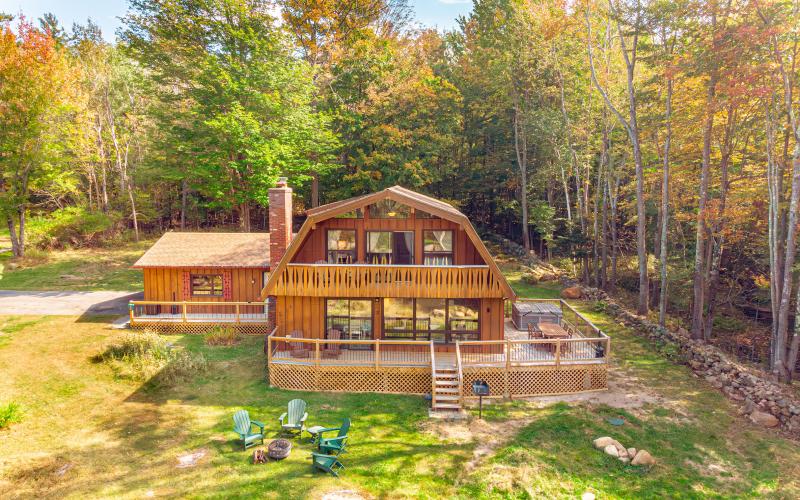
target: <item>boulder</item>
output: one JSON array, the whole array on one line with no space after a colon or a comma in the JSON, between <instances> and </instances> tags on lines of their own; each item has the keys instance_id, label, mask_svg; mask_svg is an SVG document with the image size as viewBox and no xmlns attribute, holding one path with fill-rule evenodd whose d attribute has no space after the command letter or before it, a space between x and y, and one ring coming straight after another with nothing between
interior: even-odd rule
<instances>
[{"instance_id":1,"label":"boulder","mask_svg":"<svg viewBox=\"0 0 800 500\"><path fill-rule=\"evenodd\" d=\"M769 413L757 410L754 410L750 415L750 420L754 423L761 426L770 428L778 426L780 422L776 417Z\"/></svg>"},{"instance_id":2,"label":"boulder","mask_svg":"<svg viewBox=\"0 0 800 500\"><path fill-rule=\"evenodd\" d=\"M628 457L619 457L619 460L624 463L629 463L631 459Z\"/></svg>"},{"instance_id":3,"label":"boulder","mask_svg":"<svg viewBox=\"0 0 800 500\"><path fill-rule=\"evenodd\" d=\"M574 300L582 298L583 293L580 287L575 286L569 287L562 290L561 295L562 298L567 299Z\"/></svg>"},{"instance_id":4,"label":"boulder","mask_svg":"<svg viewBox=\"0 0 800 500\"><path fill-rule=\"evenodd\" d=\"M619 457L619 453L617 449L617 447L612 444L608 444L604 449L604 452L609 455L613 457L617 458Z\"/></svg>"},{"instance_id":5,"label":"boulder","mask_svg":"<svg viewBox=\"0 0 800 500\"><path fill-rule=\"evenodd\" d=\"M598 449L604 449L607 445L612 445L617 442L613 438L605 436L606 437L601 437L594 440L593 442L594 446Z\"/></svg>"},{"instance_id":6,"label":"boulder","mask_svg":"<svg viewBox=\"0 0 800 500\"><path fill-rule=\"evenodd\" d=\"M627 450L628 456L632 458L636 456L637 452L637 449L633 447L629 448L627 448Z\"/></svg>"},{"instance_id":7,"label":"boulder","mask_svg":"<svg viewBox=\"0 0 800 500\"><path fill-rule=\"evenodd\" d=\"M645 450L638 450L636 455L631 462L632 465L639 466L647 466L654 465L655 461L653 457Z\"/></svg>"}]
</instances>

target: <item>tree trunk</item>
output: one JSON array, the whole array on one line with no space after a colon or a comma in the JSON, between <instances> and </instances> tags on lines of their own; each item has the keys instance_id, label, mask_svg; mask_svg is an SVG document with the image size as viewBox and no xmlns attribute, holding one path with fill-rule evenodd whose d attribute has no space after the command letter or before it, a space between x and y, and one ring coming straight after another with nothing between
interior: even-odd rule
<instances>
[{"instance_id":1,"label":"tree trunk","mask_svg":"<svg viewBox=\"0 0 800 500\"><path fill-rule=\"evenodd\" d=\"M188 189L188 185L186 177L182 178L181 195L181 211L180 228L182 231L185 230L186 217L187 205Z\"/></svg>"},{"instance_id":2,"label":"tree trunk","mask_svg":"<svg viewBox=\"0 0 800 500\"><path fill-rule=\"evenodd\" d=\"M249 203L245 201L239 205L239 218L240 228L242 232L251 232L250 209Z\"/></svg>"},{"instance_id":3,"label":"tree trunk","mask_svg":"<svg viewBox=\"0 0 800 500\"><path fill-rule=\"evenodd\" d=\"M522 235L523 245L526 251L530 251L531 247L530 236L528 228L527 177L527 140L523 120L520 119L520 113L519 104L517 103L514 110L514 132L515 148L520 176L520 197L522 217Z\"/></svg>"},{"instance_id":4,"label":"tree trunk","mask_svg":"<svg viewBox=\"0 0 800 500\"><path fill-rule=\"evenodd\" d=\"M670 156L672 129L671 123L673 82L671 78L667 78L667 91L665 101L665 122L666 134L664 146L661 197L660 240L659 262L660 270L659 317L659 324L663 327L665 323L668 294L668 276L667 270L668 254L667 243L669 216Z\"/></svg>"},{"instance_id":5,"label":"tree trunk","mask_svg":"<svg viewBox=\"0 0 800 500\"><path fill-rule=\"evenodd\" d=\"M311 191L311 208L318 207L320 203L319 196L319 175L316 171L312 171L311 174L312 178Z\"/></svg>"},{"instance_id":6,"label":"tree trunk","mask_svg":"<svg viewBox=\"0 0 800 500\"><path fill-rule=\"evenodd\" d=\"M714 105L717 79L716 73L712 73L707 90L706 103L706 113L703 126L703 144L701 174L699 193L698 211L696 221L695 253L693 287L693 298L692 315L691 338L699 340L703 339L703 323L705 304L705 299L704 295L706 270L704 264L704 260L706 237L706 215L710 169L711 145L715 113Z\"/></svg>"}]
</instances>

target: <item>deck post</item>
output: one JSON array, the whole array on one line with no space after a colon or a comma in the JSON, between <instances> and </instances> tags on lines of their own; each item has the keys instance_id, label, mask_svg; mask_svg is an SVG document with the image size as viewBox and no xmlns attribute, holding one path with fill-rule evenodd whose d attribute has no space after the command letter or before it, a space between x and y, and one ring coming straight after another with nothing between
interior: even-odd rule
<instances>
[{"instance_id":1,"label":"deck post","mask_svg":"<svg viewBox=\"0 0 800 500\"><path fill-rule=\"evenodd\" d=\"M511 343L510 339L506 339L506 354L504 376L504 398L511 400L510 379L511 357Z\"/></svg>"},{"instance_id":2,"label":"deck post","mask_svg":"<svg viewBox=\"0 0 800 500\"><path fill-rule=\"evenodd\" d=\"M561 344L561 339L557 337L556 342L555 361L555 365L558 370L560 366Z\"/></svg>"},{"instance_id":3,"label":"deck post","mask_svg":"<svg viewBox=\"0 0 800 500\"><path fill-rule=\"evenodd\" d=\"M129 302L129 324L132 325L134 324L134 311L135 305L131 302Z\"/></svg>"},{"instance_id":4,"label":"deck post","mask_svg":"<svg viewBox=\"0 0 800 500\"><path fill-rule=\"evenodd\" d=\"M380 366L380 339L376 339L375 342L375 365L376 371Z\"/></svg>"},{"instance_id":5,"label":"deck post","mask_svg":"<svg viewBox=\"0 0 800 500\"><path fill-rule=\"evenodd\" d=\"M240 323L240 304L238 303L236 303L235 308L235 320L237 324Z\"/></svg>"},{"instance_id":6,"label":"deck post","mask_svg":"<svg viewBox=\"0 0 800 500\"><path fill-rule=\"evenodd\" d=\"M182 304L182 322L185 323L187 322L187 305L186 301L183 301Z\"/></svg>"},{"instance_id":7,"label":"deck post","mask_svg":"<svg viewBox=\"0 0 800 500\"><path fill-rule=\"evenodd\" d=\"M605 360L607 364L609 362L611 349L610 337L606 337L606 341Z\"/></svg>"},{"instance_id":8,"label":"deck post","mask_svg":"<svg viewBox=\"0 0 800 500\"><path fill-rule=\"evenodd\" d=\"M318 369L320 365L320 344L319 339L315 339L314 341L315 347L315 364Z\"/></svg>"}]
</instances>

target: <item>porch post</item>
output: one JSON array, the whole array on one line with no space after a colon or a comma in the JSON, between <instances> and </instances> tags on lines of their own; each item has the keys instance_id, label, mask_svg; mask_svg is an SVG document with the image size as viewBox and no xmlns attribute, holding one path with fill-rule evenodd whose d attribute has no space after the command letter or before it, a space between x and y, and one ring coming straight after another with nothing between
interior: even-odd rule
<instances>
[{"instance_id":1,"label":"porch post","mask_svg":"<svg viewBox=\"0 0 800 500\"><path fill-rule=\"evenodd\" d=\"M505 343L506 351L506 360L504 374L504 399L511 399L510 380L511 354L511 342L508 338Z\"/></svg>"},{"instance_id":2,"label":"porch post","mask_svg":"<svg viewBox=\"0 0 800 500\"><path fill-rule=\"evenodd\" d=\"M375 342L375 368L378 369L380 365L380 339L376 339Z\"/></svg>"},{"instance_id":3,"label":"porch post","mask_svg":"<svg viewBox=\"0 0 800 500\"><path fill-rule=\"evenodd\" d=\"M187 322L187 304L184 300L182 303L182 322L185 323Z\"/></svg>"}]
</instances>

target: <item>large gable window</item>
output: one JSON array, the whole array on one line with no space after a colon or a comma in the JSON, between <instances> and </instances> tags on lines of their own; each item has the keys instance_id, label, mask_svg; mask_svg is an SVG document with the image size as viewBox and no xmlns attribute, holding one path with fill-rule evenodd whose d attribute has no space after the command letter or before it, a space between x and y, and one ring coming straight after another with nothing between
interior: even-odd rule
<instances>
[{"instance_id":1,"label":"large gable window","mask_svg":"<svg viewBox=\"0 0 800 500\"><path fill-rule=\"evenodd\" d=\"M327 262L331 264L353 264L356 260L356 234L355 230L327 230Z\"/></svg>"},{"instance_id":2,"label":"large gable window","mask_svg":"<svg viewBox=\"0 0 800 500\"><path fill-rule=\"evenodd\" d=\"M426 230L424 233L424 242L423 246L424 254L424 265L447 266L453 265L454 261L453 248L453 231L445 230Z\"/></svg>"},{"instance_id":3,"label":"large gable window","mask_svg":"<svg viewBox=\"0 0 800 500\"><path fill-rule=\"evenodd\" d=\"M385 199L379 201L374 204L369 206L369 217L376 219L406 219L410 217L410 208L407 206L389 199Z\"/></svg>"},{"instance_id":4,"label":"large gable window","mask_svg":"<svg viewBox=\"0 0 800 500\"><path fill-rule=\"evenodd\" d=\"M192 274L190 278L191 282L191 296L217 297L223 297L223 278L222 274Z\"/></svg>"},{"instance_id":5,"label":"large gable window","mask_svg":"<svg viewBox=\"0 0 800 500\"><path fill-rule=\"evenodd\" d=\"M377 265L409 265L414 263L414 257L413 253L414 243L414 233L411 231L370 231L366 233L367 239L367 246L366 253L367 263Z\"/></svg>"}]
</instances>

